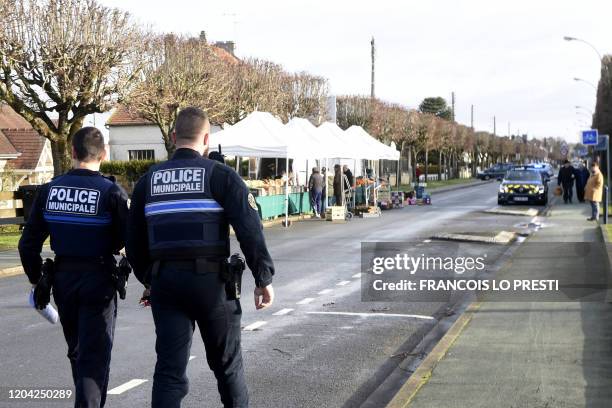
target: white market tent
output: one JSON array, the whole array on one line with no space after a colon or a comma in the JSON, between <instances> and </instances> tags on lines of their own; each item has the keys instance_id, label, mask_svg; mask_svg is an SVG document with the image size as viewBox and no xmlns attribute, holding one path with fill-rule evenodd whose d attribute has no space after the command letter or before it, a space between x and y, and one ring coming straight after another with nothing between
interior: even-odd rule
<instances>
[{"instance_id":1,"label":"white market tent","mask_svg":"<svg viewBox=\"0 0 612 408\"><path fill-rule=\"evenodd\" d=\"M326 122L317 128L306 119L294 118L286 125L269 113L265 112L253 112L237 123L220 131L210 135L209 146L211 151L217 151L220 144L223 154L231 156L267 158L285 158L287 173L289 166L289 158L296 159L351 159L356 161L361 159L374 160L384 159L399 160L399 151L378 141L371 136L361 127L353 126L345 132L334 123ZM289 193L288 184L286 181L285 196L285 219L288 220Z\"/></svg>"},{"instance_id":2,"label":"white market tent","mask_svg":"<svg viewBox=\"0 0 612 408\"><path fill-rule=\"evenodd\" d=\"M222 153L231 156L254 157L287 157L289 153L289 147L287 144L286 130L282 123L268 112L254 112L232 126L221 131L214 133L209 136L209 142L210 150L214 151L218 150L219 143L222 148Z\"/></svg>"},{"instance_id":3,"label":"white market tent","mask_svg":"<svg viewBox=\"0 0 612 408\"><path fill-rule=\"evenodd\" d=\"M346 133L354 143L362 143L367 146L370 146L368 157L363 157L364 159L373 160L378 160L382 159L387 160L399 160L400 152L395 148L380 142L370 135L360 126L353 125L344 132Z\"/></svg>"}]
</instances>

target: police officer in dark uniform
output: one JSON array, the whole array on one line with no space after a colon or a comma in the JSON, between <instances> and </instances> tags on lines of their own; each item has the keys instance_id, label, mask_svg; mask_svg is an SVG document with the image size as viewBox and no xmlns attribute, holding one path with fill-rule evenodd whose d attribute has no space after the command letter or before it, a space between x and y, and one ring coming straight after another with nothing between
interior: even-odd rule
<instances>
[{"instance_id":1,"label":"police officer in dark uniform","mask_svg":"<svg viewBox=\"0 0 612 408\"><path fill-rule=\"evenodd\" d=\"M271 285L274 267L266 246L255 200L238 174L226 165L203 157L208 147L209 122L206 113L196 108L186 108L179 113L173 135L177 150L171 159L153 167L136 184L132 197L126 251L136 277L146 286L150 285L150 297L157 338L156 344L157 362L155 369L152 397L152 408L178 408L189 390L186 371L195 323L199 328L206 350L208 364L215 374L222 403L226 407L248 407L248 398L240 346L240 330L241 306L226 279L230 251L229 236L229 224L233 227L249 267L255 279L255 305L259 310L272 304L274 293Z\"/></svg>"},{"instance_id":2,"label":"police officer in dark uniform","mask_svg":"<svg viewBox=\"0 0 612 408\"><path fill-rule=\"evenodd\" d=\"M100 164L106 155L103 135L97 128L85 127L76 132L72 139L73 169L39 188L28 220L19 243L19 252L24 270L32 285L42 285L41 274L42 259L40 255L44 241L50 236L51 248L56 255L53 276L53 294L68 347L68 354L75 386L75 407L104 407L106 397L117 307L116 290L112 277L116 263L113 254L124 248L128 211L126 193L113 181L101 175L99 171Z\"/></svg>"}]
</instances>

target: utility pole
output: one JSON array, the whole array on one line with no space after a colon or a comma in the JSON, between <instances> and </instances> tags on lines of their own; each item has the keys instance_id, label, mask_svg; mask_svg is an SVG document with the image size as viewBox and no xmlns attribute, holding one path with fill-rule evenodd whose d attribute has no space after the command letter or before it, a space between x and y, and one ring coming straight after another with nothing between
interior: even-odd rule
<instances>
[{"instance_id":1,"label":"utility pole","mask_svg":"<svg viewBox=\"0 0 612 408\"><path fill-rule=\"evenodd\" d=\"M375 41L374 37L372 37L371 42L371 98L375 98Z\"/></svg>"},{"instance_id":2,"label":"utility pole","mask_svg":"<svg viewBox=\"0 0 612 408\"><path fill-rule=\"evenodd\" d=\"M471 129L474 130L474 105L471 105Z\"/></svg>"},{"instance_id":3,"label":"utility pole","mask_svg":"<svg viewBox=\"0 0 612 408\"><path fill-rule=\"evenodd\" d=\"M508 122L508 137L511 137L511 124L512 123Z\"/></svg>"},{"instance_id":4,"label":"utility pole","mask_svg":"<svg viewBox=\"0 0 612 408\"><path fill-rule=\"evenodd\" d=\"M494 116L493 119L493 135L496 136L496 116Z\"/></svg>"},{"instance_id":5,"label":"utility pole","mask_svg":"<svg viewBox=\"0 0 612 408\"><path fill-rule=\"evenodd\" d=\"M452 92L451 98L452 114L452 121L455 122L455 101L455 92Z\"/></svg>"}]
</instances>

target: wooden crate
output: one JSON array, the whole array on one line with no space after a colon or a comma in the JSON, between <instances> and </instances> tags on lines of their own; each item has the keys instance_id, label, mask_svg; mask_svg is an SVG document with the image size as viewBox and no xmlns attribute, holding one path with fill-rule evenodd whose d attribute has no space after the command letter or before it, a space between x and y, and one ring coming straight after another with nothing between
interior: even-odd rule
<instances>
[{"instance_id":1,"label":"wooden crate","mask_svg":"<svg viewBox=\"0 0 612 408\"><path fill-rule=\"evenodd\" d=\"M331 206L326 209L326 214L325 212L326 220L329 221L344 221L346 216L345 212L345 208L342 206Z\"/></svg>"}]
</instances>

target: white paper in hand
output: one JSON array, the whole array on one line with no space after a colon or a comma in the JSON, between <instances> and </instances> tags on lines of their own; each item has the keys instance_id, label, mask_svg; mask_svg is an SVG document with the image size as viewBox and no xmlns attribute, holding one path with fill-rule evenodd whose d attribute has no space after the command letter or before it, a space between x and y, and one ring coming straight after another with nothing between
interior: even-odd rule
<instances>
[{"instance_id":1,"label":"white paper in hand","mask_svg":"<svg viewBox=\"0 0 612 408\"><path fill-rule=\"evenodd\" d=\"M35 305L34 298L34 289L31 289L29 296L28 301L31 307L32 307L42 316L48 321L52 324L56 324L58 320L58 314L56 310L50 303L42 310L37 309Z\"/></svg>"}]
</instances>

